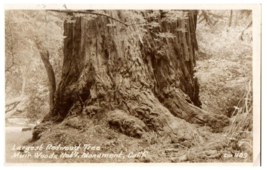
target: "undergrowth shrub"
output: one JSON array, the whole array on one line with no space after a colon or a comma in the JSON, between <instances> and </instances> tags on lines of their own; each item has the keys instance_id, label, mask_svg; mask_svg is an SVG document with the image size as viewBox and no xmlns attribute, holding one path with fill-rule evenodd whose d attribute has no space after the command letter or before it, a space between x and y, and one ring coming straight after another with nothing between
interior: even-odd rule
<instances>
[{"instance_id":1,"label":"undergrowth shrub","mask_svg":"<svg viewBox=\"0 0 267 170\"><path fill-rule=\"evenodd\" d=\"M32 88L27 101L25 102L26 108L26 112L27 116L30 120L34 122L39 119L40 119L46 114L49 112L49 105L47 101L48 101L48 89L44 86L38 86L38 88Z\"/></svg>"},{"instance_id":2,"label":"undergrowth shrub","mask_svg":"<svg viewBox=\"0 0 267 170\"><path fill-rule=\"evenodd\" d=\"M230 117L240 99L246 91L246 85L252 78L252 42L250 38L240 40L240 34L245 28L247 23L247 19L237 22L240 23L228 28L227 19L222 19L213 26L206 25L203 22L198 24L197 35L199 50L196 55L197 59L196 75L200 82L200 97L203 104L203 108L215 113L225 114ZM247 30L245 35L252 35L251 30Z\"/></svg>"}]
</instances>

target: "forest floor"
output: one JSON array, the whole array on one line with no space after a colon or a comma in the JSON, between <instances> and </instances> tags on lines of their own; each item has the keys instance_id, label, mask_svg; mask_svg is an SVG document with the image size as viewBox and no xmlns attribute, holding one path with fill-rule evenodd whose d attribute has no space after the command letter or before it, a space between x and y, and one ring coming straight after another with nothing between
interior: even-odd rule
<instances>
[{"instance_id":1,"label":"forest floor","mask_svg":"<svg viewBox=\"0 0 267 170\"><path fill-rule=\"evenodd\" d=\"M5 124L5 162L8 163L32 163L32 160L28 159L12 158L12 157L15 152L16 151L12 150L13 146L22 146L30 140L31 140L32 136L32 131L22 131L22 127L23 128L21 124L11 123L13 122L6 121Z\"/></svg>"},{"instance_id":2,"label":"forest floor","mask_svg":"<svg viewBox=\"0 0 267 170\"><path fill-rule=\"evenodd\" d=\"M29 141L31 139L32 133L31 131L27 131L23 132L19 131L14 132L14 131L12 132L6 132L5 134L5 153L6 163L33 163L31 159L30 159L12 158L13 154L16 152L12 150L12 149L14 145L16 146L20 146L24 145L24 143ZM6 131L7 131L8 127L6 127Z\"/></svg>"},{"instance_id":3,"label":"forest floor","mask_svg":"<svg viewBox=\"0 0 267 170\"><path fill-rule=\"evenodd\" d=\"M246 146L242 148L237 146L239 141L235 139L231 140L223 133L211 133L208 127L197 127L197 132L195 132L195 142L185 145L181 145L178 143L172 143L169 136L160 137L155 133L151 133L147 136L139 139L130 137L115 131L103 125L95 125L86 130L80 130L70 127L62 126L62 124L54 124L44 135L46 137L36 141L31 141L32 131L18 132L6 132L6 163L114 163L176 163L181 162L185 163L210 162L252 162L252 151ZM29 150L27 153L27 148L22 149L18 149L19 146L22 146L38 148L43 147L43 149L35 151ZM73 150L65 148L65 150L55 149L61 146L76 146L78 150ZM18 148L15 150L11 148Z\"/></svg>"}]
</instances>

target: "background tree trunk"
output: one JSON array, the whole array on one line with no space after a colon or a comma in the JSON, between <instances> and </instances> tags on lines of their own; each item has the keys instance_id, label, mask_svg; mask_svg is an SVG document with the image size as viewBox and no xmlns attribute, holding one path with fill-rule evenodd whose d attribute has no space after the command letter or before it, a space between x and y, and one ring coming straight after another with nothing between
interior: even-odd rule
<instances>
[{"instance_id":1,"label":"background tree trunk","mask_svg":"<svg viewBox=\"0 0 267 170\"><path fill-rule=\"evenodd\" d=\"M64 58L62 72L62 78L55 94L55 104L49 115L44 118L43 123L55 119L62 120L68 117L82 115L86 114L104 120L113 128L117 129L121 132L134 137L141 137L146 131L154 131L160 134L171 134L180 133L183 128L185 121L192 123L209 126L216 130L220 130L229 123L228 119L224 116L209 113L201 109L201 103L199 99L199 84L197 78L194 78L194 68L196 64L195 57L195 51L198 47L196 37L196 32L197 15L196 11L184 11L188 13L188 19L182 19L170 22L161 17L155 18L149 18L149 12L145 11L141 13L147 21L148 25L156 21L160 23L159 27L139 26L126 26L106 17L98 16L94 19L89 20L85 18L78 17L74 18L75 23L64 22ZM108 15L125 22L129 19L126 15L127 11L109 11ZM35 138L40 132L36 126L34 134ZM147 32L142 32L140 28L145 29ZM185 129L184 134L189 133ZM167 36L171 34L175 36Z\"/></svg>"},{"instance_id":2,"label":"background tree trunk","mask_svg":"<svg viewBox=\"0 0 267 170\"><path fill-rule=\"evenodd\" d=\"M228 26L231 27L232 22L232 18L233 10L230 10L230 14Z\"/></svg>"},{"instance_id":3,"label":"background tree trunk","mask_svg":"<svg viewBox=\"0 0 267 170\"><path fill-rule=\"evenodd\" d=\"M22 85L21 96L24 96L26 83L27 79L25 73L23 73L22 77L23 75L23 81Z\"/></svg>"},{"instance_id":4,"label":"background tree trunk","mask_svg":"<svg viewBox=\"0 0 267 170\"><path fill-rule=\"evenodd\" d=\"M54 103L54 96L56 89L56 83L54 71L52 66L49 60L49 51L44 48L40 42L36 42L36 45L39 51L41 58L46 70L48 78L49 88L49 103L50 109L53 109Z\"/></svg>"}]
</instances>

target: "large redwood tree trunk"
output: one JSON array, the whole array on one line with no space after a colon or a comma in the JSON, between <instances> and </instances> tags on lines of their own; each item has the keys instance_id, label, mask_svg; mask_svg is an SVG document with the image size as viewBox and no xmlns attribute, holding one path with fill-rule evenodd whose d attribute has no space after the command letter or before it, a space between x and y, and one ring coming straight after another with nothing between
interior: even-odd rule
<instances>
[{"instance_id":1,"label":"large redwood tree trunk","mask_svg":"<svg viewBox=\"0 0 267 170\"><path fill-rule=\"evenodd\" d=\"M133 14L142 16L146 20L146 24L142 26L136 25L126 26L106 17L98 16L94 19L88 19L81 17L72 18L76 23L64 22L64 58L62 72L62 78L55 94L55 101L54 106L49 115L44 118L43 123L52 120L62 121L68 117L73 117L86 114L93 118L99 116L113 128L132 137L141 137L145 132L154 131L160 134L174 134L179 137L183 133L181 138L190 138L185 128L187 122L202 125L206 125L216 130L221 130L224 126L229 124L228 119L224 116L209 113L201 109L201 103L199 99L199 85L196 77L194 79L194 68L196 64L195 55L197 48L196 31L197 15L196 11L183 11L188 17L169 21L164 18L169 12L164 12L156 18L150 17L150 11L135 12ZM123 22L131 21L129 11L110 11L106 14ZM36 127L34 133L34 137L39 138L40 130ZM159 23L159 25L154 25L154 23Z\"/></svg>"}]
</instances>

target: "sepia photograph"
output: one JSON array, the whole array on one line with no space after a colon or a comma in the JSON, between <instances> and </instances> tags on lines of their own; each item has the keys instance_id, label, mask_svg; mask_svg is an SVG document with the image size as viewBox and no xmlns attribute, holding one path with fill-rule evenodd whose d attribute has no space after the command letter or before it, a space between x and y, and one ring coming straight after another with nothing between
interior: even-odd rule
<instances>
[{"instance_id":1,"label":"sepia photograph","mask_svg":"<svg viewBox=\"0 0 267 170\"><path fill-rule=\"evenodd\" d=\"M5 5L4 13L5 73L5 164L62 163L149 163L189 164L206 163L260 165L260 155L260 63L261 5L203 5L199 7L195 5L144 6L140 5L121 7L119 5L111 8L88 5L60 4L54 5L36 4L34 5Z\"/></svg>"}]
</instances>

